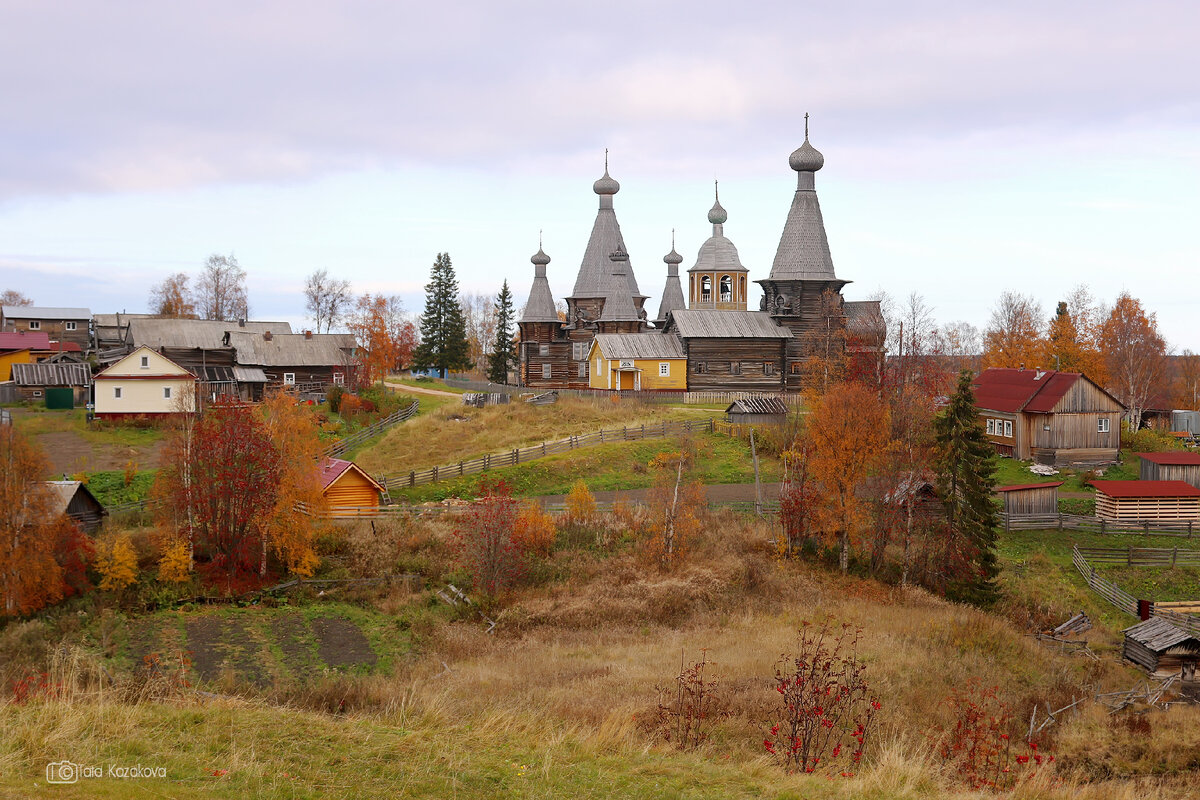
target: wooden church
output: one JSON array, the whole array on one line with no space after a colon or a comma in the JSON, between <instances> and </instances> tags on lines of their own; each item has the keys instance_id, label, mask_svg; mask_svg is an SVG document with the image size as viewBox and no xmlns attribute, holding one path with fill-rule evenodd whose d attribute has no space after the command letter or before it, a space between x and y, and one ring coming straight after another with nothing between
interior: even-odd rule
<instances>
[{"instance_id":1,"label":"wooden church","mask_svg":"<svg viewBox=\"0 0 1200 800\"><path fill-rule=\"evenodd\" d=\"M756 281L764 292L758 310L747 310L750 274L723 228L729 217L718 196L707 216L713 232L700 248L693 266L688 270L686 299L678 270L684 259L673 247L665 257L667 276L656 316L650 319L623 240L613 201L621 186L607 171L592 185L600 206L567 305L566 320L560 318L546 275L551 258L540 248L531 259L536 273L520 323L519 378L522 385L537 388L601 388L650 390L800 392L810 358L836 359L853 350L875 360L882 352L885 332L878 301L846 302L840 293L848 282L836 276L815 186L815 173L824 166L824 156L810 144L806 130L804 144L790 155L789 165L797 174L797 185L769 275ZM648 367L634 358L613 360L611 353L623 350L611 337L631 334L670 337L670 346L655 348L643 339L635 350L681 353L687 379L666 389L651 375L635 374L645 369L664 369L656 362ZM596 336L609 336L603 353L592 352Z\"/></svg>"}]
</instances>

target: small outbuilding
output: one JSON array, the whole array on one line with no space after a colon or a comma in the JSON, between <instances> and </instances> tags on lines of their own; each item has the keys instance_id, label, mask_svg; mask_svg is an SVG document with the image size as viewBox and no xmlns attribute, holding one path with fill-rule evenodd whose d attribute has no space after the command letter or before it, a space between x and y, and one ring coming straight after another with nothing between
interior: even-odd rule
<instances>
[{"instance_id":1,"label":"small outbuilding","mask_svg":"<svg viewBox=\"0 0 1200 800\"><path fill-rule=\"evenodd\" d=\"M1142 481L1159 480L1174 480L1183 481L1200 489L1200 452L1190 451L1172 451L1153 453L1138 453L1140 460L1140 477Z\"/></svg>"},{"instance_id":2,"label":"small outbuilding","mask_svg":"<svg viewBox=\"0 0 1200 800\"><path fill-rule=\"evenodd\" d=\"M103 506L84 484L78 481L63 480L45 482L51 491L55 504L54 510L58 513L64 514L74 520L85 533L94 534L99 528L104 517L107 513Z\"/></svg>"},{"instance_id":3,"label":"small outbuilding","mask_svg":"<svg viewBox=\"0 0 1200 800\"><path fill-rule=\"evenodd\" d=\"M362 515L364 509L374 509L381 505L382 498L386 493L386 488L351 461L328 457L323 463L321 469L322 493L327 502L331 515L337 517L350 517Z\"/></svg>"},{"instance_id":4,"label":"small outbuilding","mask_svg":"<svg viewBox=\"0 0 1200 800\"><path fill-rule=\"evenodd\" d=\"M1124 630L1123 656L1146 669L1151 673L1166 676L1180 673L1189 678L1194 677L1197 665L1200 661L1200 638L1157 617L1152 617Z\"/></svg>"},{"instance_id":5,"label":"small outbuilding","mask_svg":"<svg viewBox=\"0 0 1200 800\"><path fill-rule=\"evenodd\" d=\"M789 409L787 405L781 398L768 396L753 396L739 399L731 403L725 410L727 422L744 425L779 425L785 423Z\"/></svg>"},{"instance_id":6,"label":"small outbuilding","mask_svg":"<svg viewBox=\"0 0 1200 800\"><path fill-rule=\"evenodd\" d=\"M1058 490L1063 481L1042 483L1013 485L997 487L995 491L1000 495L1004 505L1004 513L1012 515L1042 515L1058 513Z\"/></svg>"},{"instance_id":7,"label":"small outbuilding","mask_svg":"<svg viewBox=\"0 0 1200 800\"><path fill-rule=\"evenodd\" d=\"M11 368L12 379L21 398L28 401L44 401L58 394L64 395L65 402L51 403L50 407L67 408L84 405L88 402L91 391L92 377L90 367L86 364L69 362L55 363L12 363Z\"/></svg>"},{"instance_id":8,"label":"small outbuilding","mask_svg":"<svg viewBox=\"0 0 1200 800\"><path fill-rule=\"evenodd\" d=\"M1200 521L1200 490L1183 481L1173 480L1143 481L1094 480L1089 483L1096 489L1096 514L1098 518L1111 522L1144 522L1183 523Z\"/></svg>"}]
</instances>

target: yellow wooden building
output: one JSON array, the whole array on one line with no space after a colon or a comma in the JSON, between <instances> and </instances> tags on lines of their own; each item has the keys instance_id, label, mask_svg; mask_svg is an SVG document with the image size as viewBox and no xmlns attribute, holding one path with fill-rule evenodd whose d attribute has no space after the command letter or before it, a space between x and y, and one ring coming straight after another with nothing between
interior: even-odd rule
<instances>
[{"instance_id":1,"label":"yellow wooden building","mask_svg":"<svg viewBox=\"0 0 1200 800\"><path fill-rule=\"evenodd\" d=\"M32 351L27 349L0 352L0 382L11 380L12 368L12 364L31 364L35 362Z\"/></svg>"},{"instance_id":2,"label":"yellow wooden building","mask_svg":"<svg viewBox=\"0 0 1200 800\"><path fill-rule=\"evenodd\" d=\"M687 391L687 362L681 341L674 335L658 333L637 333L633 334L598 334L593 341L589 354L589 386L594 389L634 391L651 390L666 390Z\"/></svg>"},{"instance_id":3,"label":"yellow wooden building","mask_svg":"<svg viewBox=\"0 0 1200 800\"><path fill-rule=\"evenodd\" d=\"M349 517L367 515L381 504L381 499L386 489L351 461L328 457L322 465L322 492L328 505L330 515L336 517Z\"/></svg>"}]
</instances>

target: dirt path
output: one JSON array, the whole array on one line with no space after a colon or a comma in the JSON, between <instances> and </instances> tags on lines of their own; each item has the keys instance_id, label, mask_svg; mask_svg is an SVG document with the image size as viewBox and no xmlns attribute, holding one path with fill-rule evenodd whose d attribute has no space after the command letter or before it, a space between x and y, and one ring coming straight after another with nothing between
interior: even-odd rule
<instances>
[{"instance_id":1,"label":"dirt path","mask_svg":"<svg viewBox=\"0 0 1200 800\"><path fill-rule=\"evenodd\" d=\"M404 392L411 392L421 394L460 398L461 394L446 391L415 387L407 384L384 382L388 386Z\"/></svg>"}]
</instances>

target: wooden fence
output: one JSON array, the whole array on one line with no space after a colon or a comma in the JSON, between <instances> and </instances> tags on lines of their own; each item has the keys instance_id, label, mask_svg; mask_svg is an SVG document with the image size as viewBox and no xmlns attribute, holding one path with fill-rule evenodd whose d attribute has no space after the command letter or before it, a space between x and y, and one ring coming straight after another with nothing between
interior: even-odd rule
<instances>
[{"instance_id":1,"label":"wooden fence","mask_svg":"<svg viewBox=\"0 0 1200 800\"><path fill-rule=\"evenodd\" d=\"M1122 589L1113 582L1099 575L1096 569L1091 564L1077 545L1072 551L1072 562L1090 588L1120 610L1135 617L1139 615L1138 599ZM1169 607L1159 608L1151 603L1151 614L1193 635L1200 637L1200 617L1175 611Z\"/></svg>"},{"instance_id":2,"label":"wooden fence","mask_svg":"<svg viewBox=\"0 0 1200 800\"><path fill-rule=\"evenodd\" d=\"M794 393L751 391L712 391L694 392L667 390L638 390L578 389L556 388L552 390L563 396L607 398L618 395L623 399L629 399L647 403L676 405L689 404L731 403L735 400L756 397L777 397L790 404L800 402L802 396ZM474 391L500 393L512 395L549 390L540 387L536 388L496 384L482 381L459 379L452 376L445 379L445 383Z\"/></svg>"},{"instance_id":3,"label":"wooden fence","mask_svg":"<svg viewBox=\"0 0 1200 800\"><path fill-rule=\"evenodd\" d=\"M397 424L406 421L417 414L420 404L414 400L409 406L405 407L359 431L326 447L321 454L326 457L333 457L341 455Z\"/></svg>"},{"instance_id":4,"label":"wooden fence","mask_svg":"<svg viewBox=\"0 0 1200 800\"><path fill-rule=\"evenodd\" d=\"M297 508L304 513L326 519L342 520L359 518L366 519L408 515L423 516L435 516L459 514L471 509L473 503L463 502L458 504L446 505L435 504L423 505L396 504L381 506L347 507L341 506L315 515L306 508ZM737 512L749 514L756 513L758 504L754 500L712 501L707 504L710 509L730 509ZM599 501L595 503L595 514L609 514L620 506L629 507L644 506L643 502L635 500ZM537 503L545 513L562 514L566 512L566 502L541 502L536 498L515 498L519 500ZM779 501L764 499L761 504L761 514L776 514L779 510Z\"/></svg>"},{"instance_id":5,"label":"wooden fence","mask_svg":"<svg viewBox=\"0 0 1200 800\"><path fill-rule=\"evenodd\" d=\"M614 442L668 437L698 431L712 432L713 419L697 421L666 421L656 424L624 427L620 429L604 430L500 453L487 455L473 459L408 473L381 477L380 482L389 490L396 488L409 488L430 483L477 474L494 469L511 466L552 455L563 453L579 448Z\"/></svg>"},{"instance_id":6,"label":"wooden fence","mask_svg":"<svg viewBox=\"0 0 1200 800\"><path fill-rule=\"evenodd\" d=\"M1075 530L1100 534L1129 535L1147 535L1177 537L1190 539L1195 535L1200 536L1200 522L1166 523L1154 520L1128 521L1113 523L1096 517L1064 514L1023 515L1007 514L1000 514L1006 531L1021 530L1042 530L1054 528L1061 530Z\"/></svg>"},{"instance_id":7,"label":"wooden fence","mask_svg":"<svg viewBox=\"0 0 1200 800\"><path fill-rule=\"evenodd\" d=\"M1113 564L1131 567L1160 567L1173 568L1177 566L1200 566L1200 551L1190 549L1170 548L1100 548L1075 546L1088 564Z\"/></svg>"}]
</instances>

